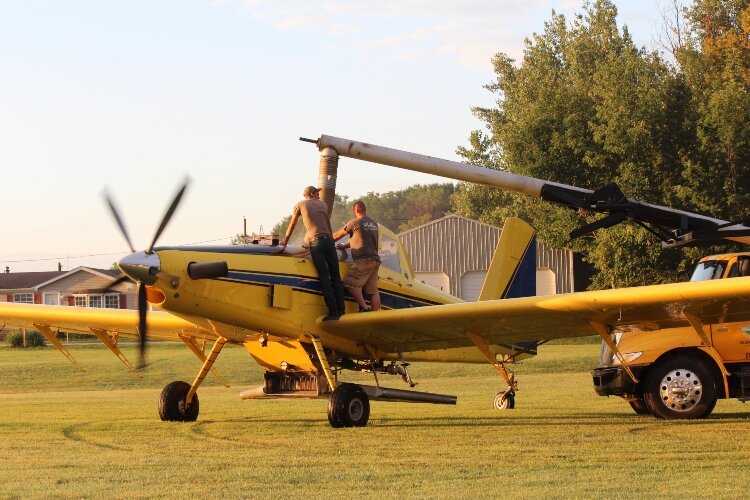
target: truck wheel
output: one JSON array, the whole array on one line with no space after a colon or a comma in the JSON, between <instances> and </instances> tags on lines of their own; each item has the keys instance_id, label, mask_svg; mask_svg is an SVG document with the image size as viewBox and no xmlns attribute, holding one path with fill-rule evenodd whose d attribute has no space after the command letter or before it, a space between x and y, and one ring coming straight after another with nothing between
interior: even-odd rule
<instances>
[{"instance_id":1,"label":"truck wheel","mask_svg":"<svg viewBox=\"0 0 750 500\"><path fill-rule=\"evenodd\" d=\"M641 415L647 415L652 414L645 402L640 398L632 400L628 401L631 407L635 412L636 414Z\"/></svg>"},{"instance_id":2,"label":"truck wheel","mask_svg":"<svg viewBox=\"0 0 750 500\"><path fill-rule=\"evenodd\" d=\"M704 418L712 412L717 400L717 394L714 378L705 362L690 356L682 354L670 357L652 369L647 379L644 401L653 415L658 418L669 419L693 419Z\"/></svg>"}]
</instances>

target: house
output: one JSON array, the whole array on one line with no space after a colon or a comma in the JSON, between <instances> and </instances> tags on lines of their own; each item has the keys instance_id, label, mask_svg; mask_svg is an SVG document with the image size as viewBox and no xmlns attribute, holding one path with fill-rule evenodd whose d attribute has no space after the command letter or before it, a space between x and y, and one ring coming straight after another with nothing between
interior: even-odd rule
<instances>
[{"instance_id":1,"label":"house","mask_svg":"<svg viewBox=\"0 0 750 500\"><path fill-rule=\"evenodd\" d=\"M21 303L126 309L137 309L136 289L134 283L128 280L109 288L109 284L123 274L118 270L109 270L90 268L84 266L68 271L0 273L0 302L12 302Z\"/></svg>"},{"instance_id":2,"label":"house","mask_svg":"<svg viewBox=\"0 0 750 500\"><path fill-rule=\"evenodd\" d=\"M467 301L477 300L500 235L500 228L464 217L452 214L398 234L399 238L410 257L416 278ZM546 295L584 290L588 284L589 269L582 263L580 256L568 249L554 249L537 240L536 259L536 285L537 295Z\"/></svg>"}]
</instances>

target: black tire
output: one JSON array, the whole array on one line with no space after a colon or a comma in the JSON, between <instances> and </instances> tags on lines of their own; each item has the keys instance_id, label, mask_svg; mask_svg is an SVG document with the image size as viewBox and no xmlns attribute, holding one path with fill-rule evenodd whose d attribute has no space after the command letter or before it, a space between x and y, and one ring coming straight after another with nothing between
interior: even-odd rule
<instances>
[{"instance_id":1,"label":"black tire","mask_svg":"<svg viewBox=\"0 0 750 500\"><path fill-rule=\"evenodd\" d=\"M637 399L631 400L628 401L631 407L635 412L636 414L641 415L650 415L651 411L641 397Z\"/></svg>"},{"instance_id":2,"label":"black tire","mask_svg":"<svg viewBox=\"0 0 750 500\"><path fill-rule=\"evenodd\" d=\"M712 411L717 401L716 381L710 369L705 362L698 358L684 354L679 354L671 357L651 369L647 378L643 398L648 408L655 417L666 419L698 419L707 417Z\"/></svg>"},{"instance_id":3,"label":"black tire","mask_svg":"<svg viewBox=\"0 0 750 500\"><path fill-rule=\"evenodd\" d=\"M196 420L199 413L199 403L197 393L193 397L190 406L185 409L185 399L190 389L191 385L183 381L176 381L165 386L161 393L159 401L159 414L162 421L192 422Z\"/></svg>"},{"instance_id":4,"label":"black tire","mask_svg":"<svg viewBox=\"0 0 750 500\"><path fill-rule=\"evenodd\" d=\"M357 385L347 383L341 385L334 390L329 399L328 410L328 417L330 425L334 428L349 427L364 427L368 422L370 410L369 399L367 395L361 387Z\"/></svg>"},{"instance_id":5,"label":"black tire","mask_svg":"<svg viewBox=\"0 0 750 500\"><path fill-rule=\"evenodd\" d=\"M495 394L493 401L493 408L499 410L514 409L515 405L515 398L513 392L506 391L502 391Z\"/></svg>"}]
</instances>

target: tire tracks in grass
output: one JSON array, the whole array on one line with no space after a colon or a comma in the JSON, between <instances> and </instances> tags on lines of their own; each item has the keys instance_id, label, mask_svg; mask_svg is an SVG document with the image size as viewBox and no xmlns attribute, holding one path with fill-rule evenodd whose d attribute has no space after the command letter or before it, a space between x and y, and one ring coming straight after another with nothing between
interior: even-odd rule
<instances>
[{"instance_id":1,"label":"tire tracks in grass","mask_svg":"<svg viewBox=\"0 0 750 500\"><path fill-rule=\"evenodd\" d=\"M95 424L101 424L101 422L83 422L64 426L61 430L62 436L68 440L100 448L121 451L132 451L134 448L119 446L108 443L101 443L94 440L83 435L89 427Z\"/></svg>"}]
</instances>

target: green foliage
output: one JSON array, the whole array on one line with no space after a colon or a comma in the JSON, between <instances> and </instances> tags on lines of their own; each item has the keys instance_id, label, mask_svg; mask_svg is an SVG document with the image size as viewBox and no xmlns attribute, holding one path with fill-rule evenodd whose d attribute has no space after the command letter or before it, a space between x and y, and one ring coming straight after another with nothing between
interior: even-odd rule
<instances>
[{"instance_id":1,"label":"green foliage","mask_svg":"<svg viewBox=\"0 0 750 500\"><path fill-rule=\"evenodd\" d=\"M26 331L25 338L26 345L24 347L24 335L20 332L12 332L6 335L5 341L13 348L28 347L43 347L46 345L44 337L41 333L35 330Z\"/></svg>"},{"instance_id":2,"label":"green foliage","mask_svg":"<svg viewBox=\"0 0 750 500\"><path fill-rule=\"evenodd\" d=\"M750 92L747 65L747 28L750 24L747 2L709 0L698 2L692 11L693 35L704 44L684 47L678 58L685 69L671 67L657 54L635 46L627 29L617 27L617 8L608 0L585 1L583 11L570 22L555 12L542 31L528 39L521 64L500 53L493 60L496 80L485 87L497 96L497 108L474 108L475 114L486 123L489 135L474 130L469 137L469 147L458 147L458 154L473 164L595 190L615 182L628 197L734 220L750 216L750 126ZM461 184L452 199L456 213L500 226L508 216L520 216L537 228L540 238L555 247L565 246L583 252L599 273L592 285L597 288L638 285L684 279L697 253L692 251L663 250L657 240L642 227L624 224L571 243L568 232L602 216L580 214L533 199L488 188ZM706 32L722 40L713 43L713 55L704 55L699 47L707 47ZM731 42L723 39L731 31Z\"/></svg>"},{"instance_id":3,"label":"green foliage","mask_svg":"<svg viewBox=\"0 0 750 500\"><path fill-rule=\"evenodd\" d=\"M371 192L359 198L366 204L369 216L398 233L418 226L444 216L451 211L450 197L455 191L455 185L451 183L436 183L427 185L415 185L402 190L383 193L375 193Z\"/></svg>"},{"instance_id":4,"label":"green foliage","mask_svg":"<svg viewBox=\"0 0 750 500\"><path fill-rule=\"evenodd\" d=\"M698 209L719 217L736 220L750 217L750 113L750 3L746 0L739 1L699 0L687 11L689 37L686 44L678 49L675 54L691 92L691 107L695 114L696 147L685 150L685 180L680 187L683 197L693 203Z\"/></svg>"},{"instance_id":5,"label":"green foliage","mask_svg":"<svg viewBox=\"0 0 750 500\"><path fill-rule=\"evenodd\" d=\"M368 215L380 223L396 232L401 232L442 217L451 212L451 205L450 198L457 188L451 183L426 185L414 185L403 190L380 193L370 192L356 199L363 201L367 208ZM352 206L355 200L336 195L331 218L331 224L334 232L339 229L349 220L353 217ZM299 221L289 241L293 244L301 244L305 231L301 220ZM274 226L272 232L283 236L291 220L291 215L288 215Z\"/></svg>"}]
</instances>

